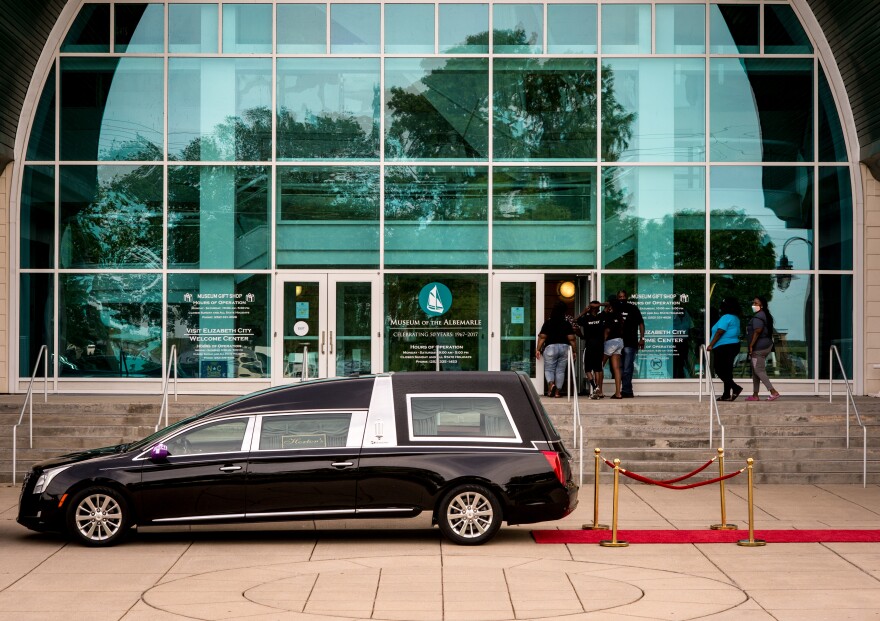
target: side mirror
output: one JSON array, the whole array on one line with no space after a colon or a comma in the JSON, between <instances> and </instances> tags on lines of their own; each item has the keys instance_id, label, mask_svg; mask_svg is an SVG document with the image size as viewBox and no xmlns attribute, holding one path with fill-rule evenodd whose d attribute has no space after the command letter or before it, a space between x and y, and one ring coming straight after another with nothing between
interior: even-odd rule
<instances>
[{"instance_id":1,"label":"side mirror","mask_svg":"<svg viewBox=\"0 0 880 621\"><path fill-rule=\"evenodd\" d=\"M150 454L150 460L154 462L161 462L166 461L170 453L169 452L167 445L161 443L156 445L151 449Z\"/></svg>"}]
</instances>

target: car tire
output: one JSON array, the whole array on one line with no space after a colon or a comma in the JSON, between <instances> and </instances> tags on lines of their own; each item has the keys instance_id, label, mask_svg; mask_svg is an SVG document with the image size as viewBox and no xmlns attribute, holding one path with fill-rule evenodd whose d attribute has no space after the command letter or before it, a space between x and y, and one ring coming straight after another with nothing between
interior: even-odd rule
<instances>
[{"instance_id":1,"label":"car tire","mask_svg":"<svg viewBox=\"0 0 880 621\"><path fill-rule=\"evenodd\" d=\"M125 537L131 523L128 505L122 494L108 487L92 487L83 490L76 494L69 506L67 517L68 532L73 539L83 545L93 547L103 547L115 545Z\"/></svg>"},{"instance_id":2,"label":"car tire","mask_svg":"<svg viewBox=\"0 0 880 621\"><path fill-rule=\"evenodd\" d=\"M499 530L502 519L501 506L494 493L483 486L470 484L456 487L446 494L438 507L437 516L438 525L444 536L454 543L461 545L480 545L490 540Z\"/></svg>"}]
</instances>

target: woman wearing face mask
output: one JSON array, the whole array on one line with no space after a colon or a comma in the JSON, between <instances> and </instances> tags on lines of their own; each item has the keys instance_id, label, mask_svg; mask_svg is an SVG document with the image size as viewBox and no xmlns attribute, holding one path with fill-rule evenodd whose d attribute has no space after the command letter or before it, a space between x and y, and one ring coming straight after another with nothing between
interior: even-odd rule
<instances>
[{"instance_id":1,"label":"woman wearing face mask","mask_svg":"<svg viewBox=\"0 0 880 621\"><path fill-rule=\"evenodd\" d=\"M773 320L766 299L762 297L755 297L752 304L753 316L749 321L747 328L747 334L748 350L753 372L753 395L748 397L746 401L760 401L759 394L760 384L763 383L771 393L767 400L773 401L779 398L780 394L772 385L766 372L766 359L772 350Z\"/></svg>"}]
</instances>

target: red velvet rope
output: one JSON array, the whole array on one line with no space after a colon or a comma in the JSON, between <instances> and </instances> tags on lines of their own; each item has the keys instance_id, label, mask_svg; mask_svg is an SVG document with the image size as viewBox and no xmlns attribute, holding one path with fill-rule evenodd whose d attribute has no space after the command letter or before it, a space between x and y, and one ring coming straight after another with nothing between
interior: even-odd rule
<instances>
[{"instance_id":1,"label":"red velvet rope","mask_svg":"<svg viewBox=\"0 0 880 621\"><path fill-rule=\"evenodd\" d=\"M690 474L675 479L665 480L656 480L619 468L620 472L628 477L641 482L676 490L681 490L690 489L719 482L739 475L747 469L747 467L735 472L726 474L722 477L717 477L713 479L681 486L671 485L671 484L688 478L700 472L710 465L717 458L713 457L711 460ZM612 468L616 466L603 457L605 464Z\"/></svg>"},{"instance_id":2,"label":"red velvet rope","mask_svg":"<svg viewBox=\"0 0 880 621\"><path fill-rule=\"evenodd\" d=\"M695 470L689 473L679 477L671 479L657 481L657 483L670 484L674 484L692 477L706 469L710 465L717 460L717 455ZM613 468L614 464L603 458L603 460L609 467Z\"/></svg>"},{"instance_id":3,"label":"red velvet rope","mask_svg":"<svg viewBox=\"0 0 880 621\"><path fill-rule=\"evenodd\" d=\"M713 479L695 483L680 486L672 485L659 481L654 480L635 473L629 472L621 468L620 472L626 476L633 479L647 484L651 484L674 490L681 490L690 489L719 482L739 475L747 469L747 467L735 472L727 474L722 477L717 477Z\"/></svg>"}]
</instances>

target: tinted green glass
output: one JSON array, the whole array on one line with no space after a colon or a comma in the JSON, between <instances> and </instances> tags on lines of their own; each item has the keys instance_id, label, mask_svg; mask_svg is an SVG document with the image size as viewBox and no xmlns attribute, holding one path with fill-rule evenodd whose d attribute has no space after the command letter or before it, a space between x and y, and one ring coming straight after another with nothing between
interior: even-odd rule
<instances>
[{"instance_id":1,"label":"tinted green glass","mask_svg":"<svg viewBox=\"0 0 880 621\"><path fill-rule=\"evenodd\" d=\"M269 378L271 371L271 352L270 348L271 320L270 276L263 274L168 274L166 347L177 346L178 373L184 378L218 379L223 378Z\"/></svg>"},{"instance_id":2,"label":"tinted green glass","mask_svg":"<svg viewBox=\"0 0 880 621\"><path fill-rule=\"evenodd\" d=\"M798 270L811 269L813 264L813 169L809 167L792 167L720 166L711 168L710 176L711 242L711 265L713 269L771 270L779 267Z\"/></svg>"},{"instance_id":3,"label":"tinted green glass","mask_svg":"<svg viewBox=\"0 0 880 621\"><path fill-rule=\"evenodd\" d=\"M760 32L760 6L756 4L752 5L720 5L710 4L710 53L717 54L757 54L760 50L759 44Z\"/></svg>"},{"instance_id":4,"label":"tinted green glass","mask_svg":"<svg viewBox=\"0 0 880 621\"><path fill-rule=\"evenodd\" d=\"M99 160L145 161L162 159L163 152L164 108L164 78L163 61L159 58L61 58L60 156L62 160L94 161Z\"/></svg>"},{"instance_id":5,"label":"tinted green glass","mask_svg":"<svg viewBox=\"0 0 880 621\"><path fill-rule=\"evenodd\" d=\"M332 4L330 9L331 13L330 31L331 43L331 53L340 54L380 53L380 6L376 4Z\"/></svg>"},{"instance_id":6,"label":"tinted green glass","mask_svg":"<svg viewBox=\"0 0 880 621\"><path fill-rule=\"evenodd\" d=\"M456 160L486 159L488 155L488 60L471 58L426 59L387 59L385 63L386 157L396 159L433 159Z\"/></svg>"},{"instance_id":7,"label":"tinted green glass","mask_svg":"<svg viewBox=\"0 0 880 621\"><path fill-rule=\"evenodd\" d=\"M169 53L218 53L218 7L214 4L169 4Z\"/></svg>"},{"instance_id":8,"label":"tinted green glass","mask_svg":"<svg viewBox=\"0 0 880 621\"><path fill-rule=\"evenodd\" d=\"M621 5L605 4L602 8L602 53L607 54L651 54L651 6L647 4L639 4Z\"/></svg>"},{"instance_id":9,"label":"tinted green glass","mask_svg":"<svg viewBox=\"0 0 880 621\"><path fill-rule=\"evenodd\" d=\"M711 63L710 104L711 160L733 162L794 162L813 161L813 61L808 59L712 59Z\"/></svg>"},{"instance_id":10,"label":"tinted green glass","mask_svg":"<svg viewBox=\"0 0 880 621\"><path fill-rule=\"evenodd\" d=\"M819 341L818 346L820 366L819 377L823 379L829 378L830 374L828 353L832 344L837 348L847 376L850 380L854 377L853 368L854 333L853 324L854 277L850 275L819 275ZM836 359L833 367L835 379L842 379Z\"/></svg>"},{"instance_id":11,"label":"tinted green glass","mask_svg":"<svg viewBox=\"0 0 880 621\"><path fill-rule=\"evenodd\" d=\"M59 376L64 377L146 377L161 378L162 371L162 276L155 274L100 274L60 274L59 279Z\"/></svg>"},{"instance_id":12,"label":"tinted green glass","mask_svg":"<svg viewBox=\"0 0 880 621\"><path fill-rule=\"evenodd\" d=\"M819 93L818 120L819 126L818 161L823 162L846 162L848 158L845 138L836 104L823 69L819 67Z\"/></svg>"},{"instance_id":13,"label":"tinted green glass","mask_svg":"<svg viewBox=\"0 0 880 621\"><path fill-rule=\"evenodd\" d=\"M668 58L628 59L605 59L603 66L603 98L611 98L603 103L603 112L607 112L608 123L603 116L603 138L609 141L602 149L603 159L613 161L705 161L705 61L701 59L674 59Z\"/></svg>"},{"instance_id":14,"label":"tinted green glass","mask_svg":"<svg viewBox=\"0 0 880 621\"><path fill-rule=\"evenodd\" d=\"M535 341L534 330L537 322L537 305L536 286L534 282L500 282L500 314L498 318L500 329L500 371L521 371L535 379L537 366L534 361Z\"/></svg>"},{"instance_id":15,"label":"tinted green glass","mask_svg":"<svg viewBox=\"0 0 880 621\"><path fill-rule=\"evenodd\" d=\"M518 160L553 159L588 161L595 160L596 146L596 60L566 58L542 60L534 59L499 59L494 63L494 159Z\"/></svg>"},{"instance_id":16,"label":"tinted green glass","mask_svg":"<svg viewBox=\"0 0 880 621\"><path fill-rule=\"evenodd\" d=\"M453 371L486 370L488 366L488 277L484 274L436 274L389 274L385 276L384 291L385 295L384 368L386 372L405 371L434 371L437 367L436 356L439 348L440 371ZM431 294L435 286L440 292Z\"/></svg>"},{"instance_id":17,"label":"tinted green glass","mask_svg":"<svg viewBox=\"0 0 880 621\"><path fill-rule=\"evenodd\" d=\"M734 368L734 377L746 380L737 382L751 389L751 370L747 355L746 327L752 315L751 306L754 297L762 297L768 300L768 307L774 319L774 353L767 358L767 372L774 384L778 379L805 379L813 377L813 326L815 313L813 306L813 276L804 274L794 275L779 272L775 274L753 274L713 275L710 283L713 305L713 313L717 318L718 312L717 307L721 300L730 297L738 301L742 309L741 326L741 349Z\"/></svg>"},{"instance_id":18,"label":"tinted green glass","mask_svg":"<svg viewBox=\"0 0 880 621\"><path fill-rule=\"evenodd\" d=\"M41 94L39 103L35 112L28 142L26 159L30 161L50 161L55 159L55 141L56 73L53 65L47 78Z\"/></svg>"},{"instance_id":19,"label":"tinted green glass","mask_svg":"<svg viewBox=\"0 0 880 621\"><path fill-rule=\"evenodd\" d=\"M550 168L496 167L493 179L493 266L517 268L534 267L584 268L596 266L596 169L554 167Z\"/></svg>"},{"instance_id":20,"label":"tinted green glass","mask_svg":"<svg viewBox=\"0 0 880 621\"><path fill-rule=\"evenodd\" d=\"M114 52L143 53L162 53L164 49L164 4L123 4L114 4Z\"/></svg>"},{"instance_id":21,"label":"tinted green glass","mask_svg":"<svg viewBox=\"0 0 880 621\"><path fill-rule=\"evenodd\" d=\"M439 8L439 53L479 54L488 52L489 35L488 4L446 4L440 3Z\"/></svg>"},{"instance_id":22,"label":"tinted green glass","mask_svg":"<svg viewBox=\"0 0 880 621\"><path fill-rule=\"evenodd\" d=\"M82 7L69 31L68 31L60 48L60 52L85 53L105 53L110 51L110 4L95 4L85 3Z\"/></svg>"},{"instance_id":23,"label":"tinted green glass","mask_svg":"<svg viewBox=\"0 0 880 621\"><path fill-rule=\"evenodd\" d=\"M601 300L614 295L621 289L628 291L628 299L639 307L645 323L645 347L636 354L633 378L652 380L695 378L699 376L700 348L704 341L705 311L705 276L700 274L657 273L648 274L612 274L603 276ZM610 374L610 364L606 373L606 391ZM717 292L712 299L716 300Z\"/></svg>"},{"instance_id":24,"label":"tinted green glass","mask_svg":"<svg viewBox=\"0 0 880 621\"><path fill-rule=\"evenodd\" d=\"M391 54L432 54L434 50L435 31L434 26L434 4L385 4L385 52Z\"/></svg>"},{"instance_id":25,"label":"tinted green glass","mask_svg":"<svg viewBox=\"0 0 880 621\"><path fill-rule=\"evenodd\" d=\"M277 30L277 50L279 54L324 54L327 50L327 24L326 5L320 4L277 4L276 8Z\"/></svg>"},{"instance_id":26,"label":"tinted green glass","mask_svg":"<svg viewBox=\"0 0 880 621\"><path fill-rule=\"evenodd\" d=\"M385 267L415 267L422 268L445 267L488 267L488 170L484 167L471 168L431 167L390 167L386 169L385 192Z\"/></svg>"},{"instance_id":27,"label":"tinted green glass","mask_svg":"<svg viewBox=\"0 0 880 621\"><path fill-rule=\"evenodd\" d=\"M853 270L853 202L849 167L819 167L819 221L818 225L819 251L819 269L836 270Z\"/></svg>"},{"instance_id":28,"label":"tinted green glass","mask_svg":"<svg viewBox=\"0 0 880 621\"><path fill-rule=\"evenodd\" d=\"M54 331L55 327L54 310L54 274L29 274L25 273L20 276L19 305L19 377L29 377L36 371L36 377L44 377L44 366L45 354L38 367L35 369L40 350L43 345L48 345L48 374L53 377L54 345Z\"/></svg>"},{"instance_id":29,"label":"tinted green glass","mask_svg":"<svg viewBox=\"0 0 880 621\"><path fill-rule=\"evenodd\" d=\"M168 149L169 159L196 161L271 161L271 59L223 58L171 58L169 62L169 96Z\"/></svg>"},{"instance_id":30,"label":"tinted green glass","mask_svg":"<svg viewBox=\"0 0 880 621\"><path fill-rule=\"evenodd\" d=\"M767 357L767 374L774 383L780 379L812 379L815 375L813 326L815 321L815 312L813 308L814 278L811 274L790 274L783 271L775 274L738 274L731 276L712 276L713 300L721 300L729 296L737 299L743 311L741 341L743 345L740 353L739 362L734 368L734 376L745 379L747 389L751 387L751 371L747 356L746 327L752 316L751 303L758 296L767 300L767 308L773 316L773 354ZM828 350L826 346L824 358L828 360ZM846 304L852 307L852 296Z\"/></svg>"},{"instance_id":31,"label":"tinted green glass","mask_svg":"<svg viewBox=\"0 0 880 621\"><path fill-rule=\"evenodd\" d=\"M788 5L781 5L765 4L764 9L764 54L812 54L813 48L806 33L793 9Z\"/></svg>"},{"instance_id":32,"label":"tinted green glass","mask_svg":"<svg viewBox=\"0 0 880 621\"><path fill-rule=\"evenodd\" d=\"M276 223L276 268L296 267L377 267L379 262L379 173L376 167L281 167L277 168L276 191L277 218Z\"/></svg>"},{"instance_id":33,"label":"tinted green glass","mask_svg":"<svg viewBox=\"0 0 880 621\"><path fill-rule=\"evenodd\" d=\"M46 269L54 267L55 175L53 166L25 166L23 172L20 211L20 263L22 268Z\"/></svg>"},{"instance_id":34,"label":"tinted green glass","mask_svg":"<svg viewBox=\"0 0 880 621\"><path fill-rule=\"evenodd\" d=\"M352 160L379 159L379 91L380 79L378 59L320 58L285 58L277 60L278 90L277 96L278 114L278 159L337 159Z\"/></svg>"},{"instance_id":35,"label":"tinted green glass","mask_svg":"<svg viewBox=\"0 0 880 621\"><path fill-rule=\"evenodd\" d=\"M156 166L61 166L59 184L60 268L109 269L141 268L158 269L162 267L163 193L162 167Z\"/></svg>"},{"instance_id":36,"label":"tinted green glass","mask_svg":"<svg viewBox=\"0 0 880 621\"><path fill-rule=\"evenodd\" d=\"M705 5L671 4L657 4L656 9L656 40L655 45L657 54L700 54L705 53Z\"/></svg>"},{"instance_id":37,"label":"tinted green glass","mask_svg":"<svg viewBox=\"0 0 880 621\"><path fill-rule=\"evenodd\" d=\"M493 52L499 54L541 54L543 50L543 4L494 4L493 9Z\"/></svg>"},{"instance_id":38,"label":"tinted green glass","mask_svg":"<svg viewBox=\"0 0 880 621\"><path fill-rule=\"evenodd\" d=\"M269 171L265 166L248 167L216 166L181 166L168 168L168 260L170 268L198 269L269 269L270 236L268 227L270 210Z\"/></svg>"},{"instance_id":39,"label":"tinted green glass","mask_svg":"<svg viewBox=\"0 0 880 621\"><path fill-rule=\"evenodd\" d=\"M336 324L335 337L336 375L342 377L358 374L368 374L372 372L372 284L368 282L336 282Z\"/></svg>"},{"instance_id":40,"label":"tinted green glass","mask_svg":"<svg viewBox=\"0 0 880 621\"><path fill-rule=\"evenodd\" d=\"M230 54L264 54L272 52L272 4L223 4L223 53Z\"/></svg>"},{"instance_id":41,"label":"tinted green glass","mask_svg":"<svg viewBox=\"0 0 880 621\"><path fill-rule=\"evenodd\" d=\"M705 265L705 172L703 168L689 167L621 167L603 169L603 260L606 268L655 270L672 269L702 269Z\"/></svg>"},{"instance_id":42,"label":"tinted green glass","mask_svg":"<svg viewBox=\"0 0 880 621\"><path fill-rule=\"evenodd\" d=\"M598 27L597 6L592 4L547 4L547 54L594 54L598 51L597 44L598 38L597 31Z\"/></svg>"}]
</instances>

